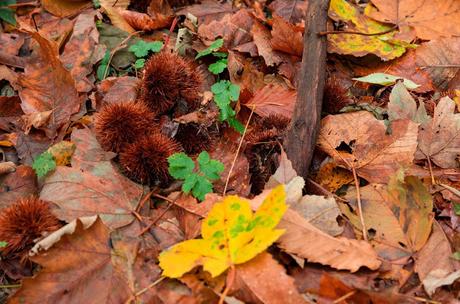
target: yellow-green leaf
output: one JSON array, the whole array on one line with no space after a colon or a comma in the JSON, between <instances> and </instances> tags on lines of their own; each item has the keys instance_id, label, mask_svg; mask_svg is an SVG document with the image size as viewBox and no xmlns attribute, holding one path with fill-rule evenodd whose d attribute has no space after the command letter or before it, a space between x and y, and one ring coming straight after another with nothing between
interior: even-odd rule
<instances>
[{"instance_id":1,"label":"yellow-green leaf","mask_svg":"<svg viewBox=\"0 0 460 304\"><path fill-rule=\"evenodd\" d=\"M393 31L391 26L378 22L360 13L358 9L345 0L330 0L329 16L336 21L342 21L348 24L347 30L357 32L370 34L388 32L384 34L380 35L369 36L352 34L332 34L328 35L328 52L358 56L363 56L369 54L374 54L385 60L390 60L398 57L405 53L407 47L412 47L407 42L395 40L394 37L397 31Z\"/></svg>"},{"instance_id":2,"label":"yellow-green leaf","mask_svg":"<svg viewBox=\"0 0 460 304\"><path fill-rule=\"evenodd\" d=\"M284 230L275 228L281 219L287 208L284 184L273 189L256 212L252 212L249 201L237 196L226 196L223 201L215 204L202 224L202 239L188 240L175 245L159 254L160 266L163 270L163 275L172 278L178 278L196 266L202 265L205 271L210 272L213 277L218 276L231 266L249 261L257 255L262 252L282 235Z\"/></svg>"},{"instance_id":3,"label":"yellow-green leaf","mask_svg":"<svg viewBox=\"0 0 460 304\"><path fill-rule=\"evenodd\" d=\"M74 152L76 147L72 142L68 141L62 141L50 147L48 150L54 158L57 166L65 166L69 164L70 164L71 158Z\"/></svg>"}]
</instances>

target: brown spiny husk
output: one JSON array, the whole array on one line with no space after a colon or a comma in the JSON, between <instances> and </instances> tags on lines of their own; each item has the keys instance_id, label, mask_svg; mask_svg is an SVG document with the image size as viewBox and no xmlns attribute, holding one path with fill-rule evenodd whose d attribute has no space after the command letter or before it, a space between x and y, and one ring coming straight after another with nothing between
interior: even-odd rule
<instances>
[{"instance_id":1,"label":"brown spiny husk","mask_svg":"<svg viewBox=\"0 0 460 304\"><path fill-rule=\"evenodd\" d=\"M140 102L130 102L132 101L105 105L95 117L95 130L96 136L99 142L104 149L110 151L119 152L123 146L131 143L144 134L149 132L156 125L154 121L154 115L144 103Z\"/></svg>"},{"instance_id":2,"label":"brown spiny husk","mask_svg":"<svg viewBox=\"0 0 460 304\"><path fill-rule=\"evenodd\" d=\"M201 127L197 124L193 123L189 123L187 124L180 124L177 132L174 138L181 144L184 150L187 154L192 155L198 154L202 151L210 151L212 147L213 143L213 138L212 134L206 127Z\"/></svg>"},{"instance_id":3,"label":"brown spiny husk","mask_svg":"<svg viewBox=\"0 0 460 304\"><path fill-rule=\"evenodd\" d=\"M332 77L327 78L324 91L323 102L323 111L330 114L338 113L342 108L354 102L350 95L348 89L344 83L338 78L334 76L330 76Z\"/></svg>"},{"instance_id":4,"label":"brown spiny husk","mask_svg":"<svg viewBox=\"0 0 460 304\"><path fill-rule=\"evenodd\" d=\"M55 231L61 227L58 219L52 214L48 203L35 197L20 199L12 205L0 211L0 241L7 241L7 246L1 249L1 255L5 258L27 258L27 254L34 244L34 240L42 237L44 233Z\"/></svg>"},{"instance_id":5,"label":"brown spiny husk","mask_svg":"<svg viewBox=\"0 0 460 304\"><path fill-rule=\"evenodd\" d=\"M189 112L197 108L199 104L201 91L203 82L203 76L197 69L193 62L173 53L162 52L151 57L145 64L143 79L142 78L140 95L142 101L146 103L152 111L159 114L163 114L173 109L180 100L185 100Z\"/></svg>"},{"instance_id":6,"label":"brown spiny husk","mask_svg":"<svg viewBox=\"0 0 460 304\"><path fill-rule=\"evenodd\" d=\"M122 169L125 175L131 179L138 182L152 184L159 183L164 186L172 180L168 172L168 163L167 158L173 154L182 151L182 147L174 140L158 132L156 132L141 137L133 143L126 146L121 152L119 158Z\"/></svg>"},{"instance_id":7,"label":"brown spiny husk","mask_svg":"<svg viewBox=\"0 0 460 304\"><path fill-rule=\"evenodd\" d=\"M247 142L245 152L249 162L251 177L251 192L254 194L259 194L263 189L270 176L274 174L278 165L278 156L281 151L282 138L289 124L290 120L284 116L274 115L270 115L270 116L260 119L248 133L246 137Z\"/></svg>"}]
</instances>

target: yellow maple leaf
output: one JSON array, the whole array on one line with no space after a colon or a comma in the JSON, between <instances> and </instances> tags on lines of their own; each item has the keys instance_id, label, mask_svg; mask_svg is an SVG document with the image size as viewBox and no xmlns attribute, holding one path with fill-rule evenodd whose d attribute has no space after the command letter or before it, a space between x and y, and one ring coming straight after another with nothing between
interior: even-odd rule
<instances>
[{"instance_id":1,"label":"yellow maple leaf","mask_svg":"<svg viewBox=\"0 0 460 304\"><path fill-rule=\"evenodd\" d=\"M200 265L214 277L219 275L232 265L240 264L248 261L263 251L280 237L284 233L284 229L275 229L287 209L284 185L279 185L271 191L257 211L253 213L248 200L235 196L227 196L220 202L215 204L202 223L202 239L189 240L179 243L164 251L159 255L160 266L163 270L163 275L167 277L176 278L180 277L194 267Z\"/></svg>"}]
</instances>

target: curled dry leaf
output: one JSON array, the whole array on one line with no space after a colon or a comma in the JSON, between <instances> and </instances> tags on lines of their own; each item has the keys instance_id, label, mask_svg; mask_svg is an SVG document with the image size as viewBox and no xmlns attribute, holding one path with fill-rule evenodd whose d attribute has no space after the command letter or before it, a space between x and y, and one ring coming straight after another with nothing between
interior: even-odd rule
<instances>
[{"instance_id":1,"label":"curled dry leaf","mask_svg":"<svg viewBox=\"0 0 460 304\"><path fill-rule=\"evenodd\" d=\"M263 117L271 115L279 115L291 118L293 112L297 96L297 91L288 89L280 85L276 84L268 84L261 89L257 91L251 99L246 103L244 105L251 109L254 107L254 112L258 114Z\"/></svg>"},{"instance_id":2,"label":"curled dry leaf","mask_svg":"<svg viewBox=\"0 0 460 304\"><path fill-rule=\"evenodd\" d=\"M373 0L372 3L375 7L369 10L369 15L373 18L382 22L395 24L401 27L407 25L414 27L418 38L425 40L431 40L442 37L460 36L460 2L453 0L433 0L429 1L421 0Z\"/></svg>"},{"instance_id":3,"label":"curled dry leaf","mask_svg":"<svg viewBox=\"0 0 460 304\"><path fill-rule=\"evenodd\" d=\"M263 57L267 66L271 66L278 65L284 62L288 62L289 61L286 55L278 51L275 51L272 47L271 39L272 39L270 31L263 25L257 21L255 21L252 27L251 32L253 36L254 42L257 46L258 54Z\"/></svg>"},{"instance_id":4,"label":"curled dry leaf","mask_svg":"<svg viewBox=\"0 0 460 304\"><path fill-rule=\"evenodd\" d=\"M128 10L119 10L119 13L133 29L137 30L146 31L152 31L158 29L164 28L169 26L172 21L174 17L170 15L163 15L158 13L152 17L146 14Z\"/></svg>"},{"instance_id":5,"label":"curled dry leaf","mask_svg":"<svg viewBox=\"0 0 460 304\"><path fill-rule=\"evenodd\" d=\"M298 24L303 22L307 10L308 2L306 1L300 1L280 0L276 0L269 4L270 11L271 9L274 15L275 14L282 17L286 21L293 24Z\"/></svg>"},{"instance_id":6,"label":"curled dry leaf","mask_svg":"<svg viewBox=\"0 0 460 304\"><path fill-rule=\"evenodd\" d=\"M6 175L0 176L0 183L3 187L0 187L0 210L4 208L9 207L13 203L21 198L28 197L31 195L36 193L37 189L37 182L35 173L33 169L28 166L21 165L16 168L15 172Z\"/></svg>"},{"instance_id":7,"label":"curled dry leaf","mask_svg":"<svg viewBox=\"0 0 460 304\"><path fill-rule=\"evenodd\" d=\"M101 7L104 8L104 9L111 21L114 26L128 33L134 33L135 31L127 21L121 16L120 9L111 5L113 5L111 0L100 0Z\"/></svg>"},{"instance_id":8,"label":"curled dry leaf","mask_svg":"<svg viewBox=\"0 0 460 304\"><path fill-rule=\"evenodd\" d=\"M418 150L416 154L416 159L422 159L429 158L437 165L442 168L456 168L460 167L459 159L460 151L460 114L455 114L455 102L448 97L444 97L439 102L435 109L433 118L429 117L425 122L421 124L418 139L419 143Z\"/></svg>"},{"instance_id":9,"label":"curled dry leaf","mask_svg":"<svg viewBox=\"0 0 460 304\"><path fill-rule=\"evenodd\" d=\"M286 270L267 252L263 252L250 261L240 266L236 269L236 277L234 287L234 292L230 291L230 293L237 298L242 300L246 303L284 304L291 304L304 303L305 301L297 290L292 277L286 274Z\"/></svg>"},{"instance_id":10,"label":"curled dry leaf","mask_svg":"<svg viewBox=\"0 0 460 304\"><path fill-rule=\"evenodd\" d=\"M56 16L61 17L65 17L72 16L77 14L83 10L92 6L91 1L87 0L80 1L58 0L42 0L41 3L44 9Z\"/></svg>"},{"instance_id":11,"label":"curled dry leaf","mask_svg":"<svg viewBox=\"0 0 460 304\"><path fill-rule=\"evenodd\" d=\"M54 138L59 130L64 124L68 124L72 115L80 110L81 100L75 88L75 83L70 73L63 67L62 63L59 59L59 55L57 45L43 37L37 32L30 32L32 38L37 41L40 47L39 56L27 64L25 68L25 73L19 79L18 83L23 89L19 91L19 95L22 101L21 107L26 114L33 114L39 112L52 111L47 127L45 130L49 138Z\"/></svg>"},{"instance_id":12,"label":"curled dry leaf","mask_svg":"<svg viewBox=\"0 0 460 304\"><path fill-rule=\"evenodd\" d=\"M385 182L402 166L411 164L413 160L417 145L417 136L418 132L417 124L407 119L394 121L391 125L391 134L386 134L386 128L384 122L376 119L371 113L364 111L333 115L330 115L322 119L320 132L318 142L319 147L334 159L336 163L350 170L354 167L358 175L364 178L370 182Z\"/></svg>"},{"instance_id":13,"label":"curled dry leaf","mask_svg":"<svg viewBox=\"0 0 460 304\"><path fill-rule=\"evenodd\" d=\"M180 10L175 14L180 15L186 15L189 13L196 17L197 17L199 26L210 23L214 20L218 20L222 19L225 15L230 14L235 11L231 3L227 2L220 2L212 0L204 0L199 4L187 6Z\"/></svg>"}]
</instances>

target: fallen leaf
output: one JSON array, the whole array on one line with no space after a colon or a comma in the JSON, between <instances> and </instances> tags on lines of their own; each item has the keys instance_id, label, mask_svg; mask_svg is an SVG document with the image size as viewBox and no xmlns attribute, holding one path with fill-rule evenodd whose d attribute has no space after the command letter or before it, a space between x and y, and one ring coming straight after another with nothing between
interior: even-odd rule
<instances>
[{"instance_id":1,"label":"fallen leaf","mask_svg":"<svg viewBox=\"0 0 460 304\"><path fill-rule=\"evenodd\" d=\"M214 0L202 0L200 4L196 4L184 7L175 14L180 15L184 15L191 14L198 18L198 24L201 25L207 24L215 20L219 20L226 15L234 12L235 10L230 3L226 2L222 3Z\"/></svg>"},{"instance_id":2,"label":"fallen leaf","mask_svg":"<svg viewBox=\"0 0 460 304\"><path fill-rule=\"evenodd\" d=\"M224 39L224 46L228 49L233 49L246 43L252 41L251 29L254 23L253 18L249 11L245 9L241 9L233 15L226 15L220 20L215 20L198 28L198 35L208 41L213 41L220 37Z\"/></svg>"},{"instance_id":3,"label":"fallen leaf","mask_svg":"<svg viewBox=\"0 0 460 304\"><path fill-rule=\"evenodd\" d=\"M21 159L22 163L31 166L33 163L35 158L46 150L51 145L52 141L41 132L30 132L27 136L23 132L19 132L16 137L13 141L15 148L18 154L19 159Z\"/></svg>"},{"instance_id":4,"label":"fallen leaf","mask_svg":"<svg viewBox=\"0 0 460 304\"><path fill-rule=\"evenodd\" d=\"M277 15L273 15L273 22L271 34L272 36L271 42L273 49L287 53L292 55L301 57L303 50L303 28L293 25L287 22L282 18Z\"/></svg>"},{"instance_id":5,"label":"fallen leaf","mask_svg":"<svg viewBox=\"0 0 460 304\"><path fill-rule=\"evenodd\" d=\"M352 173L342 168L337 166L333 160L320 167L318 172L314 179L319 184L327 190L332 193L334 193L338 190L343 186L352 183L354 179Z\"/></svg>"},{"instance_id":6,"label":"fallen leaf","mask_svg":"<svg viewBox=\"0 0 460 304\"><path fill-rule=\"evenodd\" d=\"M421 124L418 139L419 143L418 150L416 154L416 159L424 159L428 158L441 168L457 168L460 166L458 158L460 154L460 114L455 114L455 102L448 97L444 97L439 102L435 109L433 118L428 118L427 121Z\"/></svg>"},{"instance_id":7,"label":"fallen leaf","mask_svg":"<svg viewBox=\"0 0 460 304\"><path fill-rule=\"evenodd\" d=\"M416 64L419 69L423 69L423 71L429 75L436 87L442 90L448 89L451 80L452 80L459 75L460 68L455 66L459 64L458 57L458 50L460 47L460 37L453 37L451 38L443 38L423 43L415 50L416 58ZM455 65L452 67L441 67L447 65Z\"/></svg>"},{"instance_id":8,"label":"fallen leaf","mask_svg":"<svg viewBox=\"0 0 460 304\"><path fill-rule=\"evenodd\" d=\"M14 125L19 125L20 117L24 114L22 110L20 105L21 101L19 96L13 96L9 97L5 96L0 96L0 129L7 132L10 132L14 131ZM2 73L1 69L0 73Z\"/></svg>"},{"instance_id":9,"label":"fallen leaf","mask_svg":"<svg viewBox=\"0 0 460 304\"><path fill-rule=\"evenodd\" d=\"M429 116L427 115L425 107L422 102L417 109L417 105L414 99L403 84L402 82L397 82L393 88L391 92L389 97L390 101L388 104L388 112L389 120L393 121L401 119L409 119L417 123L424 123L429 120Z\"/></svg>"},{"instance_id":10,"label":"fallen leaf","mask_svg":"<svg viewBox=\"0 0 460 304\"><path fill-rule=\"evenodd\" d=\"M21 165L16 168L15 172L5 175L0 176L0 210L9 206L21 198L27 197L37 192L37 182L34 170L30 166Z\"/></svg>"},{"instance_id":11,"label":"fallen leaf","mask_svg":"<svg viewBox=\"0 0 460 304\"><path fill-rule=\"evenodd\" d=\"M70 164L72 156L74 152L76 147L75 146L72 142L66 141L62 141L58 143L57 143L52 146L47 150L53 157L57 166L65 166Z\"/></svg>"},{"instance_id":12,"label":"fallen leaf","mask_svg":"<svg viewBox=\"0 0 460 304\"><path fill-rule=\"evenodd\" d=\"M248 102L243 105L250 109L254 108L254 112L263 117L271 115L279 115L284 116L289 118L292 117L293 112L296 101L297 95L297 91L286 88L276 84L268 84L261 89L257 91L254 95Z\"/></svg>"},{"instance_id":13,"label":"fallen leaf","mask_svg":"<svg viewBox=\"0 0 460 304\"><path fill-rule=\"evenodd\" d=\"M98 45L99 41L99 36L94 19L96 14L94 11L90 13L81 13L76 19L72 35L66 44L63 52L61 58L65 68L70 71L71 75L75 80L75 85L78 92L87 92L91 91L94 85L95 77L91 74L95 63L103 58L105 51L104 47L102 45Z\"/></svg>"},{"instance_id":14,"label":"fallen leaf","mask_svg":"<svg viewBox=\"0 0 460 304\"><path fill-rule=\"evenodd\" d=\"M72 141L76 146L75 156L76 160L72 159L72 167L57 167L55 171L46 178L40 195L41 199L53 202L57 207L53 210L57 217L66 221L85 216L99 215L103 222L112 229L126 226L134 220L132 211L136 209L138 203L144 192L143 187L134 183L119 173L112 163L107 159L108 154L103 151L93 134L87 129L75 130L72 134Z\"/></svg>"},{"instance_id":15,"label":"fallen leaf","mask_svg":"<svg viewBox=\"0 0 460 304\"><path fill-rule=\"evenodd\" d=\"M1 34L0 32L0 43L2 46L2 52L6 53L7 54L15 56L18 55L20 49L24 43L25 39L23 35L15 33L6 33L2 32Z\"/></svg>"},{"instance_id":16,"label":"fallen leaf","mask_svg":"<svg viewBox=\"0 0 460 304\"><path fill-rule=\"evenodd\" d=\"M278 65L284 62L288 62L286 55L280 52L273 50L271 40L272 39L270 31L267 28L257 21L255 21L252 27L251 32L253 36L254 42L257 46L258 54L263 57L267 66L271 66Z\"/></svg>"},{"instance_id":17,"label":"fallen leaf","mask_svg":"<svg viewBox=\"0 0 460 304\"><path fill-rule=\"evenodd\" d=\"M295 24L301 23L304 19L307 10L308 2L303 0L276 0L271 2L269 7L271 11L272 9L273 15L277 15L282 17L286 21L290 23Z\"/></svg>"},{"instance_id":18,"label":"fallen leaf","mask_svg":"<svg viewBox=\"0 0 460 304\"><path fill-rule=\"evenodd\" d=\"M158 267L142 258L136 258L137 252L136 246L132 244L127 240L120 240L110 236L108 228L99 219L86 230L78 219L74 234L64 234L59 241L55 244L46 253L30 257L33 261L41 265L42 269L35 277L24 279L20 290L10 299L10 303L37 302L46 303L50 302L69 303L124 303L133 297L138 292L159 278ZM155 298L155 289L151 288L143 295L138 298L148 302ZM42 292L46 288L46 293Z\"/></svg>"},{"instance_id":19,"label":"fallen leaf","mask_svg":"<svg viewBox=\"0 0 460 304\"><path fill-rule=\"evenodd\" d=\"M102 99L102 104L110 103L128 102L137 100L137 97L139 89L140 82L139 78L135 77L125 76L121 76L123 77L118 77L112 80L104 80L103 83L107 81L112 81L111 85L109 89L103 93L104 95ZM120 96L123 96L123 100L120 100Z\"/></svg>"},{"instance_id":20,"label":"fallen leaf","mask_svg":"<svg viewBox=\"0 0 460 304\"><path fill-rule=\"evenodd\" d=\"M236 269L236 278L233 288L234 292L230 291L230 294L242 300L246 303L285 304L305 303L305 301L297 290L293 278L286 274L286 271L269 253L263 252L250 261L240 266Z\"/></svg>"},{"instance_id":21,"label":"fallen leaf","mask_svg":"<svg viewBox=\"0 0 460 304\"><path fill-rule=\"evenodd\" d=\"M368 232L372 231L372 237L370 241L375 247L381 257L391 261L409 257L421 249L425 244L430 234L433 220L432 210L433 206L432 198L428 190L418 178L411 176L404 177L401 171L390 179L388 186L380 184L371 184L360 189L361 202L364 224ZM351 204L341 206L342 211L354 226L357 233L361 234L361 223L357 210L356 189L348 191L346 198Z\"/></svg>"},{"instance_id":22,"label":"fallen leaf","mask_svg":"<svg viewBox=\"0 0 460 304\"><path fill-rule=\"evenodd\" d=\"M397 80L402 79L404 86L405 86L409 89L415 89L420 86L408 79L402 78L401 76L397 76L385 73L373 73L366 76L357 78L352 78L352 80L354 80L366 83L375 84L386 86L396 84Z\"/></svg>"},{"instance_id":23,"label":"fallen leaf","mask_svg":"<svg viewBox=\"0 0 460 304\"><path fill-rule=\"evenodd\" d=\"M458 278L460 274L458 271L460 268L460 263L451 258L453 251L449 241L438 222L434 221L431 235L426 244L415 257L415 270L418 274L420 280L423 284L427 293L431 296L437 288L443 285L448 285L449 277L453 274Z\"/></svg>"},{"instance_id":24,"label":"fallen leaf","mask_svg":"<svg viewBox=\"0 0 460 304\"><path fill-rule=\"evenodd\" d=\"M117 7L113 7L109 0L100 0L100 4L103 9L105 10L113 25L114 26L126 32L131 34L135 32L135 31L131 26L123 17L121 14L121 10Z\"/></svg>"},{"instance_id":25,"label":"fallen leaf","mask_svg":"<svg viewBox=\"0 0 460 304\"><path fill-rule=\"evenodd\" d=\"M208 214L202 225L202 233L203 239L188 240L177 244L160 254L160 266L163 270L163 275L172 278L178 278L196 266L202 265L204 270L211 273L212 277L218 276L230 266L244 263L250 260L270 246L284 231L275 228L286 210L284 186L278 186L269 193L257 211L253 214L248 201L236 196L227 196L220 202L215 204Z\"/></svg>"},{"instance_id":26,"label":"fallen leaf","mask_svg":"<svg viewBox=\"0 0 460 304\"><path fill-rule=\"evenodd\" d=\"M283 149L281 149L281 153L280 157L279 166L275 172L270 178L266 185L266 189L272 188L279 184L287 184L296 177L298 176L295 170L292 165L292 162L288 159L287 155Z\"/></svg>"},{"instance_id":27,"label":"fallen leaf","mask_svg":"<svg viewBox=\"0 0 460 304\"><path fill-rule=\"evenodd\" d=\"M400 27L407 25L412 26L415 30L418 38L425 40L431 40L442 37L460 36L460 3L455 0L434 0L427 2L424 0L372 0L372 4L376 7L369 11L369 16L381 22L395 24Z\"/></svg>"},{"instance_id":28,"label":"fallen leaf","mask_svg":"<svg viewBox=\"0 0 460 304\"><path fill-rule=\"evenodd\" d=\"M392 27L386 24L380 23L360 13L359 9L354 6L345 0L331 0L330 4L329 15L333 20L346 22L348 26L347 30L352 31L356 31L364 33L379 33L388 32L381 35L371 35L341 34L332 34L328 35L328 52L360 57L369 54L375 54L385 61L393 59L403 55L406 49L404 43L395 40L394 36L397 32L391 31Z\"/></svg>"},{"instance_id":29,"label":"fallen leaf","mask_svg":"<svg viewBox=\"0 0 460 304\"><path fill-rule=\"evenodd\" d=\"M67 1L57 0L42 0L41 3L44 9L56 16L61 17L66 17L70 16L75 15L87 8L91 7L92 5L91 1L73 1L65 0Z\"/></svg>"},{"instance_id":30,"label":"fallen leaf","mask_svg":"<svg viewBox=\"0 0 460 304\"><path fill-rule=\"evenodd\" d=\"M63 67L62 63L59 59L59 55L57 47L54 43L44 38L37 32L31 32L31 36L37 41L40 46L39 56L25 66L25 73L19 79L18 83L23 89L19 91L19 95L22 101L21 106L25 114L31 114L39 112L52 111L49 122L45 130L48 137L52 138L56 137L57 133L62 126L69 123L71 115L78 113L82 101L75 88L75 83L70 73Z\"/></svg>"},{"instance_id":31,"label":"fallen leaf","mask_svg":"<svg viewBox=\"0 0 460 304\"><path fill-rule=\"evenodd\" d=\"M364 111L355 112L336 115L330 115L322 119L320 133L318 139L318 146L335 160L337 164L350 170L354 167L358 175L364 178L370 182L385 182L402 166L409 165L412 163L417 144L417 124L409 120L400 120L392 122L391 127L391 134L386 134L386 128L384 122L376 119L371 113Z\"/></svg>"},{"instance_id":32,"label":"fallen leaf","mask_svg":"<svg viewBox=\"0 0 460 304\"><path fill-rule=\"evenodd\" d=\"M151 31L167 27L169 27L173 19L174 16L157 14L153 17L146 14L128 10L118 10L119 13L133 29L137 30L146 31Z\"/></svg>"},{"instance_id":33,"label":"fallen leaf","mask_svg":"<svg viewBox=\"0 0 460 304\"><path fill-rule=\"evenodd\" d=\"M50 111L38 112L32 113L27 115L23 115L22 118L24 124L23 129L24 127L24 133L27 135L30 131L32 127L39 129L46 125L53 111L49 110Z\"/></svg>"}]
</instances>

